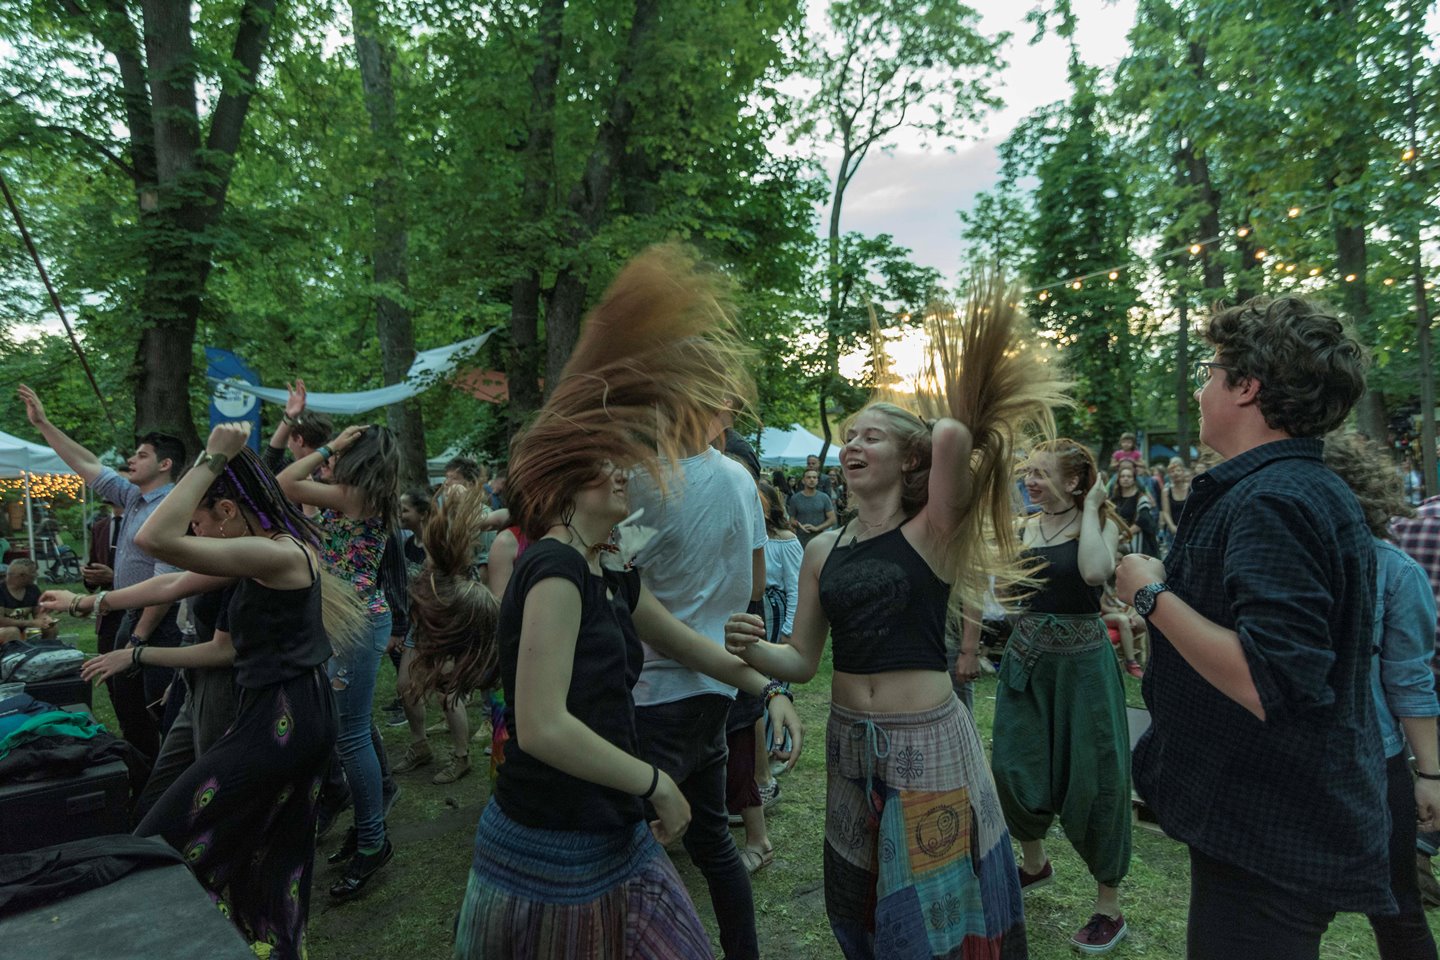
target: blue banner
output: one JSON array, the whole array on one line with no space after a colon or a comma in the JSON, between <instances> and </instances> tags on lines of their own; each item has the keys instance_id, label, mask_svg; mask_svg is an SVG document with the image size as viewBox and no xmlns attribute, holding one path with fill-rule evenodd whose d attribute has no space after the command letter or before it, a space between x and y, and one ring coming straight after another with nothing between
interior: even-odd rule
<instances>
[{"instance_id":1,"label":"blue banner","mask_svg":"<svg viewBox=\"0 0 1440 960\"><path fill-rule=\"evenodd\" d=\"M209 407L211 428L221 423L236 422L250 422L252 427L248 445L259 454L261 424L260 401L254 394L235 389L231 384L235 382L259 384L258 375L231 351L206 346L207 376L212 382L213 390Z\"/></svg>"}]
</instances>

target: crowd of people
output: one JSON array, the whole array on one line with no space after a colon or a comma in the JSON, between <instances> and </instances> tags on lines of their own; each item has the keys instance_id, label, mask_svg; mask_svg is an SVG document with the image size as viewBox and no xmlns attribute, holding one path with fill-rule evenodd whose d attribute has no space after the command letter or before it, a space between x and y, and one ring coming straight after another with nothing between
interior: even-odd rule
<instances>
[{"instance_id":1,"label":"crowd of people","mask_svg":"<svg viewBox=\"0 0 1440 960\"><path fill-rule=\"evenodd\" d=\"M262 457L247 449L248 425L218 425L192 464L173 437L144 435L122 476L54 426L33 389L19 388L31 425L114 511L97 529L83 592L37 591L33 564L11 563L0 596L0 631L54 630L53 614L95 615L100 648L83 675L107 686L123 736L155 762L135 812L137 832L170 842L245 936L278 957L302 957L317 847L353 812L327 859L341 868L329 896L358 897L397 852L385 822L403 774L435 762L423 705L439 701L451 752L434 781L449 784L471 772L468 702L487 704L493 793L478 822L468 879L457 877L456 957L712 957L712 944L663 846L685 849L707 886L724 957L759 957L752 875L776 855L763 813L807 744L794 704L830 647L823 852L825 912L845 957L1027 957L1024 899L1056 876L1046 850L1056 820L1096 885L1070 942L1087 955L1109 952L1130 932L1120 895L1131 864L1131 785L1191 857L1190 958L1313 958L1336 911L1367 913L1385 959L1437 956L1420 901L1440 814L1434 675L1440 564L1440 497L1413 508L1385 452L1338 432L1364 385L1364 354L1337 319L1306 299L1255 300L1211 315L1196 390L1207 461L1147 471L1129 433L1107 461L1052 430L1061 385L1031 351L1009 291L984 286L954 323L963 351L946 393L906 406L874 401L844 423L837 469L768 474L734 425L756 394L720 280L671 247L632 260L588 318L562 377L493 475L458 457L438 487L402 490L399 448L386 427L336 425L309 409L298 381ZM993 746L988 758L968 707L987 641L998 654ZM1140 678L1153 723L1131 755L1123 674ZM392 767L378 725L408 726L412 743ZM397 671L397 702L376 707L376 682L387 658Z\"/></svg>"}]
</instances>

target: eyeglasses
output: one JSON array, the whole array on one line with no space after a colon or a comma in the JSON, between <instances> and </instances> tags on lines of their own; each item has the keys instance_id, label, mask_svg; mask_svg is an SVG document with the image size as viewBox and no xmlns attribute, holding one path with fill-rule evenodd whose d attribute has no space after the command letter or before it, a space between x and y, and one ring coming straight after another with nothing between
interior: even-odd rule
<instances>
[{"instance_id":1,"label":"eyeglasses","mask_svg":"<svg viewBox=\"0 0 1440 960\"><path fill-rule=\"evenodd\" d=\"M1232 372L1236 368L1212 361L1198 361L1194 369L1194 377L1197 387L1203 388L1212 376L1212 368Z\"/></svg>"}]
</instances>

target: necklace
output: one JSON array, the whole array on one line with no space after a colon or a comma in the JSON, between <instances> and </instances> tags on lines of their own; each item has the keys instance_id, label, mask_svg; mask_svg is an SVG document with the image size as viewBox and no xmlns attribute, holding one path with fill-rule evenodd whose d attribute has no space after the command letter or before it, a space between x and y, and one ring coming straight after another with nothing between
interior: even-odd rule
<instances>
[{"instance_id":1,"label":"necklace","mask_svg":"<svg viewBox=\"0 0 1440 960\"><path fill-rule=\"evenodd\" d=\"M1040 537L1042 546L1048 546L1053 544L1058 537L1069 529L1075 522L1079 515L1073 517L1051 535L1045 535L1042 523L1037 524L1037 533Z\"/></svg>"},{"instance_id":2,"label":"necklace","mask_svg":"<svg viewBox=\"0 0 1440 960\"><path fill-rule=\"evenodd\" d=\"M898 508L893 512L880 520L873 523L867 522L857 514L854 520L868 533L873 532L898 515L903 514L903 508ZM859 534L853 534L849 545L853 546L857 543Z\"/></svg>"},{"instance_id":3,"label":"necklace","mask_svg":"<svg viewBox=\"0 0 1440 960\"><path fill-rule=\"evenodd\" d=\"M1047 511L1042 508L1041 512L1049 516L1060 516L1077 509L1075 505L1072 505L1061 511Z\"/></svg>"}]
</instances>

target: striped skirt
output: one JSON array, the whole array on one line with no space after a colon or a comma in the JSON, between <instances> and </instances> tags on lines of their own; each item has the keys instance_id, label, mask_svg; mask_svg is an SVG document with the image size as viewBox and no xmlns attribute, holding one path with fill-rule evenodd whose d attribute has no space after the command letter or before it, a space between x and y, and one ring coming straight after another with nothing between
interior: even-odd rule
<instances>
[{"instance_id":1,"label":"striped skirt","mask_svg":"<svg viewBox=\"0 0 1440 960\"><path fill-rule=\"evenodd\" d=\"M458 922L454 957L458 960L606 960L613 958L696 960L713 957L710 942L686 889L644 821L629 829L599 832L563 831L527 827L510 820L492 800L483 811L477 831L471 871Z\"/></svg>"},{"instance_id":2,"label":"striped skirt","mask_svg":"<svg viewBox=\"0 0 1440 960\"><path fill-rule=\"evenodd\" d=\"M846 958L1002 960L1027 957L1023 909L1011 844L980 740L968 713L953 696L942 705L920 713L870 715L832 704L827 730L827 809L824 859L826 908L834 932Z\"/></svg>"}]
</instances>

